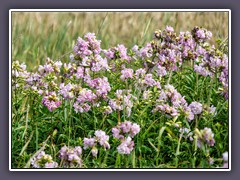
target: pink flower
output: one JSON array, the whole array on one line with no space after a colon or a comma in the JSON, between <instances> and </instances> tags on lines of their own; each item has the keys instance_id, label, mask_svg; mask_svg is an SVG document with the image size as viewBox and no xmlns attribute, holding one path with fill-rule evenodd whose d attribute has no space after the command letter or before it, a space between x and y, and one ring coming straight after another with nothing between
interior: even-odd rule
<instances>
[{"instance_id":1,"label":"pink flower","mask_svg":"<svg viewBox=\"0 0 240 180\"><path fill-rule=\"evenodd\" d=\"M197 102L192 102L189 106L189 107L191 110L193 114L201 114L202 110L202 104Z\"/></svg>"},{"instance_id":2,"label":"pink flower","mask_svg":"<svg viewBox=\"0 0 240 180\"><path fill-rule=\"evenodd\" d=\"M133 77L133 69L126 69L128 68L124 69L121 71L121 74L120 79L123 81L129 78L132 79Z\"/></svg>"},{"instance_id":3,"label":"pink flower","mask_svg":"<svg viewBox=\"0 0 240 180\"><path fill-rule=\"evenodd\" d=\"M61 105L61 102L58 97L57 97L55 92L51 92L49 93L45 96L43 97L42 104L47 107L50 112L51 112L57 108Z\"/></svg>"},{"instance_id":4,"label":"pink flower","mask_svg":"<svg viewBox=\"0 0 240 180\"><path fill-rule=\"evenodd\" d=\"M131 152L134 148L134 143L130 137L127 137L127 138L123 140L121 144L117 147L118 152L121 154L130 154Z\"/></svg>"},{"instance_id":5,"label":"pink flower","mask_svg":"<svg viewBox=\"0 0 240 180\"><path fill-rule=\"evenodd\" d=\"M105 149L109 149L110 147L109 142L108 144L109 137L105 132L101 130L97 130L96 132L95 130L95 136L100 145L104 147Z\"/></svg>"},{"instance_id":6,"label":"pink flower","mask_svg":"<svg viewBox=\"0 0 240 180\"><path fill-rule=\"evenodd\" d=\"M137 134L140 132L140 126L138 124L130 122L131 121L127 121L123 122L115 127L112 128L112 132L114 137L121 140L122 139L124 139L124 135L130 136L132 138Z\"/></svg>"},{"instance_id":7,"label":"pink flower","mask_svg":"<svg viewBox=\"0 0 240 180\"><path fill-rule=\"evenodd\" d=\"M88 147L92 147L96 145L95 140L94 138L84 138L84 149L87 149Z\"/></svg>"},{"instance_id":8,"label":"pink flower","mask_svg":"<svg viewBox=\"0 0 240 180\"><path fill-rule=\"evenodd\" d=\"M93 156L96 157L97 157L98 151L99 150L95 147L93 147L91 151Z\"/></svg>"},{"instance_id":9,"label":"pink flower","mask_svg":"<svg viewBox=\"0 0 240 180\"><path fill-rule=\"evenodd\" d=\"M169 26L166 26L166 31L169 32L174 32L174 31L173 27Z\"/></svg>"}]
</instances>

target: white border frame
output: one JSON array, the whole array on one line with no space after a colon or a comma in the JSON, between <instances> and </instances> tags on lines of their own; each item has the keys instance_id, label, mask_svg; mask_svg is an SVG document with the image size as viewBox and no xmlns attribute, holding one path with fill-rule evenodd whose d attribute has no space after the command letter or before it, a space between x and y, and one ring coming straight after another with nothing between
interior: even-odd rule
<instances>
[{"instance_id":1,"label":"white border frame","mask_svg":"<svg viewBox=\"0 0 240 180\"><path fill-rule=\"evenodd\" d=\"M229 150L228 154L229 158L229 168L227 169L215 168L217 169L160 169L119 169L78 169L12 169L11 166L11 151L12 147L11 136L12 106L10 102L9 105L9 171L231 171L231 10L229 9L10 9L9 12L9 68L9 100L11 100L11 91L12 93L11 85L11 81L12 75L11 71L12 55L12 39L11 35L12 21L12 12L17 12L15 11L24 12L73 12L71 11L80 12L167 12L165 11L172 12L205 12L209 11L214 12L228 12L229 14L229 26L228 30L229 46L229 82Z\"/></svg>"}]
</instances>

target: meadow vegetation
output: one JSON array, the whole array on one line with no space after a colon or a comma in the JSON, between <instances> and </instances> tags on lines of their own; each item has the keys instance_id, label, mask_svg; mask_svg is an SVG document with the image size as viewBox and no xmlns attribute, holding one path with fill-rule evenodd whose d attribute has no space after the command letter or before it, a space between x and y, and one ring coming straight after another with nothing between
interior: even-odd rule
<instances>
[{"instance_id":1,"label":"meadow vegetation","mask_svg":"<svg viewBox=\"0 0 240 180\"><path fill-rule=\"evenodd\" d=\"M12 168L220 168L228 168L229 133L228 102L228 12L222 12L83 12L12 12L12 125L11 129L12 141L12 157L11 162Z\"/></svg>"}]
</instances>

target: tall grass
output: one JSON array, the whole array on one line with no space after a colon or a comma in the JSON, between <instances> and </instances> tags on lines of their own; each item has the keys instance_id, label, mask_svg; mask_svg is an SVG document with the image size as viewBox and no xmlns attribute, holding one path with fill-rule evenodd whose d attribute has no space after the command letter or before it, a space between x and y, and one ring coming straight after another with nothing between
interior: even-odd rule
<instances>
[{"instance_id":1,"label":"tall grass","mask_svg":"<svg viewBox=\"0 0 240 180\"><path fill-rule=\"evenodd\" d=\"M129 48L136 44L143 44L146 42L151 40L153 33L156 29L162 29L167 25L172 26L177 32L191 30L192 27L196 26L202 26L211 31L214 35L211 43L215 43L217 39L225 39L228 35L228 12L12 12L12 59L14 60L25 61L29 68L32 68L37 65L42 64L45 62L46 57L50 57L53 59L60 59L67 62L68 58L69 49L72 49L75 40L78 36L82 36L88 32L93 32L97 33L97 38L102 40L102 47L105 48L118 45L116 44L123 44Z\"/></svg>"}]
</instances>

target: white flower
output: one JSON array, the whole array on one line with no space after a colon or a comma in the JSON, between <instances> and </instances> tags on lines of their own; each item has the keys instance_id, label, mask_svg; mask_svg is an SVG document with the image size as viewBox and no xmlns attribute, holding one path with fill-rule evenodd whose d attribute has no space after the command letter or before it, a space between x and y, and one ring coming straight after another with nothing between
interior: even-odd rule
<instances>
[{"instance_id":1,"label":"white flower","mask_svg":"<svg viewBox=\"0 0 240 180\"><path fill-rule=\"evenodd\" d=\"M225 152L221 155L223 155L223 160L226 162L228 162L228 152Z\"/></svg>"}]
</instances>

